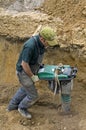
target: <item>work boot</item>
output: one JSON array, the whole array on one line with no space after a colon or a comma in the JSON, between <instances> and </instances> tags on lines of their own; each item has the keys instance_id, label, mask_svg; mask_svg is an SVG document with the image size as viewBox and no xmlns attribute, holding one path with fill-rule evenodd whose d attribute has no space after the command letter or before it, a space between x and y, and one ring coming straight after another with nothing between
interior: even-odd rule
<instances>
[{"instance_id":1,"label":"work boot","mask_svg":"<svg viewBox=\"0 0 86 130\"><path fill-rule=\"evenodd\" d=\"M22 108L18 108L18 111L22 116L27 118L30 119L32 118L32 116L27 110L27 109Z\"/></svg>"},{"instance_id":2,"label":"work boot","mask_svg":"<svg viewBox=\"0 0 86 130\"><path fill-rule=\"evenodd\" d=\"M6 110L6 111L11 112L9 111L17 110L18 109L18 105L17 105L11 104L13 105L9 105Z\"/></svg>"}]
</instances>

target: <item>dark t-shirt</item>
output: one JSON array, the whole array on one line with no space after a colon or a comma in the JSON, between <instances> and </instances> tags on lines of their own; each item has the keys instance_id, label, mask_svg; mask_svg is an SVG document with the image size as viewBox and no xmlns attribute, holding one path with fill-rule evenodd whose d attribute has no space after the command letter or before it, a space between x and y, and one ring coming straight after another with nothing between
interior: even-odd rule
<instances>
[{"instance_id":1,"label":"dark t-shirt","mask_svg":"<svg viewBox=\"0 0 86 130\"><path fill-rule=\"evenodd\" d=\"M35 36L35 39L32 37L24 43L23 47L21 52L17 63L16 66L17 71L21 72L23 68L22 68L21 64L22 60L29 64L29 65L33 65L37 64L38 59L39 55L40 55L44 54L45 50L44 46L41 42L39 38L39 35Z\"/></svg>"}]
</instances>

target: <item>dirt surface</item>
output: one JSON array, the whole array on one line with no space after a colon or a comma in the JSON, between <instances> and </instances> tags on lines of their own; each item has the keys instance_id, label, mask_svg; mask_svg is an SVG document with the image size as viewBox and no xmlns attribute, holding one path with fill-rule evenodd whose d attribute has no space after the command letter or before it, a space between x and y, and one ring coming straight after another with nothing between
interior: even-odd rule
<instances>
[{"instance_id":1,"label":"dirt surface","mask_svg":"<svg viewBox=\"0 0 86 130\"><path fill-rule=\"evenodd\" d=\"M50 15L51 15L55 17L59 17L63 19L66 24L67 25L65 26L70 25L74 24L78 22L78 25L80 21L84 22L86 19L86 1L84 0L56 0L50 1L52 0L49 0L45 1L45 2L41 9L43 11Z\"/></svg>"},{"instance_id":2,"label":"dirt surface","mask_svg":"<svg viewBox=\"0 0 86 130\"><path fill-rule=\"evenodd\" d=\"M17 83L16 85L12 85L6 84L0 85L0 130L86 130L86 56L86 51L83 49L85 48L86 49L86 46L84 48L82 46L86 44L86 0L56 0L50 1L52 0L46 0L43 5L39 10L53 17L57 17L61 18L64 22L64 32L66 32L66 34L70 34L66 42L70 43L72 39L70 38L72 37L70 32L72 29L76 29L73 31L78 32L76 36L74 32L73 36L76 39L72 41L77 43L77 38L81 42L82 42L81 47L80 45L74 46L75 50L70 49L70 52L67 47L64 51L61 47L61 51L58 47L58 50L48 52L45 56L45 58L44 63L55 64L57 64L61 62L64 64L77 65L78 71L77 77L74 80L74 87L71 94L72 98L71 109L71 114L69 115L65 115L61 113L61 106L59 98L59 95L54 96L52 92L48 89L48 85L46 81L41 81L36 85L39 95L40 98L38 102L32 106L29 110L31 113L33 117L31 120L22 117L16 110L11 112L7 112L6 109L10 99L11 99L14 94L19 87L20 85ZM9 63L6 65L8 65L7 69L8 68L10 67L12 72L14 72L14 71L11 65L10 56L8 55L5 57L8 58ZM12 0L7 0L7 5L10 6L10 5L9 1L11 1L11 5L14 1ZM3 1L2 4L4 8L6 7L6 3L2 0L0 2ZM82 51L82 48L84 53L84 55L83 59L81 53L77 53ZM63 31L61 29L59 33L59 34L63 35ZM11 74L7 79L10 80L11 78ZM77 46L81 48L77 49ZM12 52L11 48L9 51L11 50L11 52ZM51 62L51 58L52 56L52 60ZM6 47L9 48L9 46ZM4 51L6 51L5 48ZM83 36L82 34L83 31ZM3 74L5 77L4 73ZM6 75L7 77L7 72Z\"/></svg>"},{"instance_id":3,"label":"dirt surface","mask_svg":"<svg viewBox=\"0 0 86 130\"><path fill-rule=\"evenodd\" d=\"M38 102L32 106L29 110L31 113L33 117L31 120L29 120L23 117L19 114L17 110L11 112L7 112L6 109L9 101L19 87L20 85L18 84L14 86L10 85L6 85L0 86L0 92L1 90L0 99L0 129L3 130L44 130L86 130L86 88L86 77L84 73L85 71L86 73L86 65L84 62L84 66L82 63L78 64L79 59L75 60L70 57L67 52L62 51L58 49L58 53L56 49L51 55L51 52L52 50L47 53L46 52L46 57L44 63L46 63L48 59L49 64L56 64L63 61L63 65L64 64L66 63L71 65L72 66L76 64L77 64L78 72L77 76L74 80L74 87L71 94L72 99L71 106L71 114L69 115L65 115L61 113L61 104L59 99L59 95L54 96L54 94L48 89L48 85L46 81L41 81L37 84L36 85L39 95L40 98ZM55 55L59 55L59 58L55 57ZM51 57L52 56L52 62L49 57L50 56ZM82 68L83 66L83 70Z\"/></svg>"},{"instance_id":4,"label":"dirt surface","mask_svg":"<svg viewBox=\"0 0 86 130\"><path fill-rule=\"evenodd\" d=\"M86 130L86 93L86 89L83 88L82 83L78 83L76 80L74 83L74 88L72 94L72 101L71 108L72 112L71 115L63 115L59 112L61 112L58 99L58 96L54 97L54 95L47 89L47 85L44 83L39 84L41 85L37 85L37 88L39 92L40 98L38 102L33 106L29 109L33 117L31 120L26 119L21 116L18 112L19 111L6 112L6 108L8 104L8 102L16 90L17 90L18 86L12 87L14 86L0 86L0 91L2 92L0 95L0 129L3 130L45 130L43 129L48 130Z\"/></svg>"}]
</instances>

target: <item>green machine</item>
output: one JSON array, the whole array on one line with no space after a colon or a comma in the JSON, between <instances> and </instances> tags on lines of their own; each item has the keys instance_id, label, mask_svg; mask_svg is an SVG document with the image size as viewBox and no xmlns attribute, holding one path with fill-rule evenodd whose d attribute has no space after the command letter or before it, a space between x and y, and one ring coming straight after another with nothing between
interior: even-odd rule
<instances>
[{"instance_id":1,"label":"green machine","mask_svg":"<svg viewBox=\"0 0 86 130\"><path fill-rule=\"evenodd\" d=\"M38 74L39 79L44 80L54 80L57 75L58 80L62 81L63 80L70 80L76 77L77 69L76 67L72 67L69 65L55 66L57 65L44 65L43 67L39 69Z\"/></svg>"},{"instance_id":2,"label":"green machine","mask_svg":"<svg viewBox=\"0 0 86 130\"><path fill-rule=\"evenodd\" d=\"M76 67L72 67L69 65L62 65L58 66L54 65L45 65L41 67L38 72L38 76L40 80L47 80L49 84L49 88L54 94L55 95L59 93L60 92L61 94L60 95L62 104L62 108L65 113L68 113L70 110L71 94L71 88L73 79L75 78L77 73L77 69Z\"/></svg>"}]
</instances>

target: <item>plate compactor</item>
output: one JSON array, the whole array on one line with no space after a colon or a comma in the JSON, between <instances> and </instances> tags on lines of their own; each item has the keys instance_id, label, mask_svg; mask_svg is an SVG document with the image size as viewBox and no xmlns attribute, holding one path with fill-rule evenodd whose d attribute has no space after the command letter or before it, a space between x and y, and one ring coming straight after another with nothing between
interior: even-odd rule
<instances>
[{"instance_id":1,"label":"plate compactor","mask_svg":"<svg viewBox=\"0 0 86 130\"><path fill-rule=\"evenodd\" d=\"M62 110L66 113L70 112L71 95L71 91L73 87L73 79L76 78L77 70L77 68L76 67L72 67L69 65L45 65L41 66L38 72L38 76L40 80L44 80L48 81L49 85L49 87L54 94L55 95L60 93L62 108Z\"/></svg>"}]
</instances>

